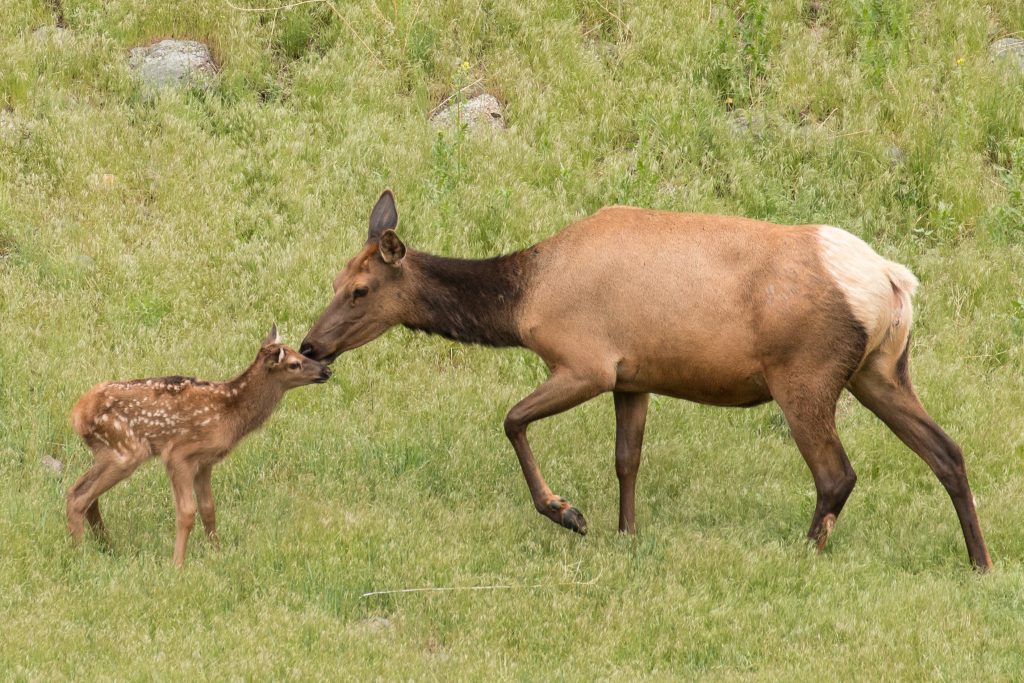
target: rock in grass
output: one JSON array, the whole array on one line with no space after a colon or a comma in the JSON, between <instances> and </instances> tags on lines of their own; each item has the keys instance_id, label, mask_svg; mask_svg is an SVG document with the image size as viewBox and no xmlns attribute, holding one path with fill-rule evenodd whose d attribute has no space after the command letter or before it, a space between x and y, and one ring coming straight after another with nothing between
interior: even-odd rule
<instances>
[{"instance_id":1,"label":"rock in grass","mask_svg":"<svg viewBox=\"0 0 1024 683\"><path fill-rule=\"evenodd\" d=\"M433 115L431 121L437 127L441 128L456 125L460 122L465 123L471 128L483 128L502 129L506 127L502 108L496 97L486 93L475 97L463 103L459 103L457 99Z\"/></svg>"},{"instance_id":2,"label":"rock in grass","mask_svg":"<svg viewBox=\"0 0 1024 683\"><path fill-rule=\"evenodd\" d=\"M1016 64L1024 72L1024 38L1014 37L1007 37L993 42L990 46L990 54L995 58L1002 60L1006 60Z\"/></svg>"},{"instance_id":3,"label":"rock in grass","mask_svg":"<svg viewBox=\"0 0 1024 683\"><path fill-rule=\"evenodd\" d=\"M58 26L44 25L34 30L32 34L34 39L40 42L46 42L51 40L56 41L61 41L69 33L64 27Z\"/></svg>"},{"instance_id":4,"label":"rock in grass","mask_svg":"<svg viewBox=\"0 0 1024 683\"><path fill-rule=\"evenodd\" d=\"M96 262L92 257L86 254L80 254L75 258L75 262L84 270L91 272L96 271Z\"/></svg>"},{"instance_id":5,"label":"rock in grass","mask_svg":"<svg viewBox=\"0 0 1024 683\"><path fill-rule=\"evenodd\" d=\"M898 145L892 145L887 149L887 154L890 165L894 167L902 164L906 159L906 154Z\"/></svg>"},{"instance_id":6,"label":"rock in grass","mask_svg":"<svg viewBox=\"0 0 1024 683\"><path fill-rule=\"evenodd\" d=\"M391 627L391 621L385 617L379 616L374 616L358 621L357 626L362 630L368 632L379 632L387 630Z\"/></svg>"},{"instance_id":7,"label":"rock in grass","mask_svg":"<svg viewBox=\"0 0 1024 683\"><path fill-rule=\"evenodd\" d=\"M152 92L163 88L187 85L208 85L217 71L209 46L197 41L166 39L146 47L133 48L129 54L129 65L137 71L147 91Z\"/></svg>"},{"instance_id":8,"label":"rock in grass","mask_svg":"<svg viewBox=\"0 0 1024 683\"><path fill-rule=\"evenodd\" d=\"M767 123L765 117L761 114L740 109L736 109L730 113L729 122L735 132L740 133L749 133L756 137L762 137L767 128Z\"/></svg>"},{"instance_id":9,"label":"rock in grass","mask_svg":"<svg viewBox=\"0 0 1024 683\"><path fill-rule=\"evenodd\" d=\"M41 458L41 464L56 474L61 474L63 470L64 466L62 462L51 456L46 455Z\"/></svg>"}]
</instances>

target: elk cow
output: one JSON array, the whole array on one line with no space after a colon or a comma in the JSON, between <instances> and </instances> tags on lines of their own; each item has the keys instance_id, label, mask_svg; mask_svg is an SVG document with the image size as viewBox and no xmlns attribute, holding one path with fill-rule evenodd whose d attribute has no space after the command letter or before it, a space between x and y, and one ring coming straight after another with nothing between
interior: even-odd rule
<instances>
[{"instance_id":1,"label":"elk cow","mask_svg":"<svg viewBox=\"0 0 1024 683\"><path fill-rule=\"evenodd\" d=\"M557 523L583 535L587 525L581 512L547 487L526 435L529 423L562 412L605 392L613 392L616 420L615 462L620 491L619 531L635 534L634 494L650 392L712 405L742 407L777 401L813 477L817 496L808 536L822 550L857 479L836 432L835 408L845 387L929 465L952 498L973 564L982 571L990 566L960 447L926 414L910 382L908 352L916 280L907 268L882 258L860 239L841 229L820 225L785 226L743 218L665 212L618 206L607 207L523 251L481 261L445 258L408 249L396 233L398 214L391 191L384 192L370 214L368 241L335 277L333 299L304 339L299 351L308 357L329 362L400 324L462 342L497 346L523 346L539 354L550 370L549 378L509 411L503 426L519 460L536 509Z\"/></svg>"},{"instance_id":2,"label":"elk cow","mask_svg":"<svg viewBox=\"0 0 1024 683\"><path fill-rule=\"evenodd\" d=\"M95 454L95 463L67 492L68 529L76 544L82 538L84 516L96 532L106 536L97 497L132 474L141 463L158 454L165 464L171 483L177 511L177 532L173 560L178 567L183 566L187 541L193 526L196 509L193 488L202 522L213 544L220 546L215 527L215 510L211 484L212 467L224 459L241 439L262 425L272 413L288 389L326 381L332 373L326 365L303 356L281 343L275 324L252 365L236 378L222 382L209 382L181 376L99 383L83 395L72 409L72 426Z\"/></svg>"}]
</instances>

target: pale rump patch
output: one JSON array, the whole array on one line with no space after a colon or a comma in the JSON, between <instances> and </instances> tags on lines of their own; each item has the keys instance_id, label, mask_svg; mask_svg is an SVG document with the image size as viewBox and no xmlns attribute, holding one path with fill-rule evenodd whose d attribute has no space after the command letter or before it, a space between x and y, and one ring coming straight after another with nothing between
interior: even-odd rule
<instances>
[{"instance_id":1,"label":"pale rump patch","mask_svg":"<svg viewBox=\"0 0 1024 683\"><path fill-rule=\"evenodd\" d=\"M822 262L843 293L854 315L867 334L866 356L883 345L891 346L898 354L906 340L912 317L910 299L918 283L912 273L902 265L886 260L858 237L842 229L825 225L817 227Z\"/></svg>"}]
</instances>

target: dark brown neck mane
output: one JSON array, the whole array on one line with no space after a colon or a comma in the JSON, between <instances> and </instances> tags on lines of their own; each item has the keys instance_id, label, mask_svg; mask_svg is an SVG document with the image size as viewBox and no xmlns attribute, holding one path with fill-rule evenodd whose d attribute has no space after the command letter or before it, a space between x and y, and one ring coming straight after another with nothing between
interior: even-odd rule
<instances>
[{"instance_id":1,"label":"dark brown neck mane","mask_svg":"<svg viewBox=\"0 0 1024 683\"><path fill-rule=\"evenodd\" d=\"M517 313L533 269L533 248L524 251L482 260L455 259L410 251L405 260L409 276L415 279L414 296L405 326L411 329L439 335L456 341L498 347L523 346L519 333Z\"/></svg>"}]
</instances>

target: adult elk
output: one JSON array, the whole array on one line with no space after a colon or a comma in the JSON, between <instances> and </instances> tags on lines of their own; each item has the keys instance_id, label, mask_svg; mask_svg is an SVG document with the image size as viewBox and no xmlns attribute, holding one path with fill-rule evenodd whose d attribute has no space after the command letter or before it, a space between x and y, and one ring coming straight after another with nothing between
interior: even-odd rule
<instances>
[{"instance_id":1,"label":"adult elk","mask_svg":"<svg viewBox=\"0 0 1024 683\"><path fill-rule=\"evenodd\" d=\"M745 407L776 400L815 481L817 500L808 536L822 550L857 479L836 432L835 408L845 387L930 466L953 500L972 563L983 571L991 566L968 482L961 448L926 414L909 380L908 351L916 279L905 267L883 259L860 239L840 229L821 225L784 226L743 218L663 212L616 206L605 208L526 250L486 260L450 259L407 249L395 231L399 218L391 191L384 191L370 214L368 241L333 280L334 298L302 342L301 353L328 362L399 324L463 342L497 346L525 346L539 355L550 369L550 377L509 411L504 424L538 511L566 528L586 533L583 514L547 487L525 434L530 423L566 410L605 392L613 391L616 419L615 461L620 491L619 531L635 533L634 495L650 392L711 405Z\"/></svg>"}]
</instances>

